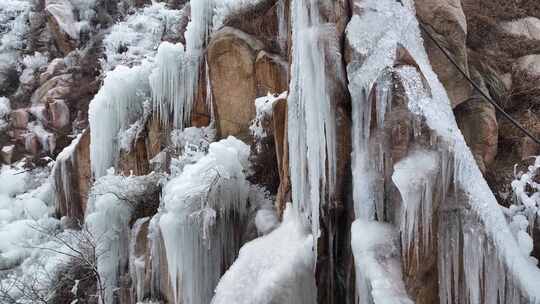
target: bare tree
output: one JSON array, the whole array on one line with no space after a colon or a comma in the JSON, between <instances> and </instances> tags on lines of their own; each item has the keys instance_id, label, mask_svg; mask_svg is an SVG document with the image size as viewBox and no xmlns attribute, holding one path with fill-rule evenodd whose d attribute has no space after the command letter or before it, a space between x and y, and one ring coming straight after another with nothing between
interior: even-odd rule
<instances>
[{"instance_id":1,"label":"bare tree","mask_svg":"<svg viewBox=\"0 0 540 304\"><path fill-rule=\"evenodd\" d=\"M66 262L61 263L53 274L46 269L41 261L37 261L36 272L21 274L19 270L14 270L4 278L0 278L0 303L13 304L39 303L46 304L52 304L58 301L58 295L65 286L66 280L72 281L71 287L79 281L93 281L96 285L96 293L90 296L97 298L94 303L103 304L105 286L98 270L98 258L107 252L106 248L99 249L98 245L102 236L95 236L86 225L80 225L81 230L63 230L35 225L30 227L52 242L53 246L37 246L28 244L24 246L28 249L48 251L66 258ZM74 269L79 269L81 273L78 278L71 278L65 274Z\"/></svg>"}]
</instances>

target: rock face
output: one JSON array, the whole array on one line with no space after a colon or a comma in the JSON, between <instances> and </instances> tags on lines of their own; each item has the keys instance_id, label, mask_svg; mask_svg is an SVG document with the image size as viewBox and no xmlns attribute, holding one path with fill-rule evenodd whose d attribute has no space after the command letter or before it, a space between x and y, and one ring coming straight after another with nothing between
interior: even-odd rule
<instances>
[{"instance_id":1,"label":"rock face","mask_svg":"<svg viewBox=\"0 0 540 304\"><path fill-rule=\"evenodd\" d=\"M540 40L540 19L533 17L527 17L514 21L506 22L501 25L504 30L510 34L518 36L522 36L528 39Z\"/></svg>"},{"instance_id":2,"label":"rock face","mask_svg":"<svg viewBox=\"0 0 540 304\"><path fill-rule=\"evenodd\" d=\"M212 90L214 98L216 120L218 124L217 128L221 137L232 135L246 140L249 136L248 132L251 121L255 116L255 106L254 101L256 97L255 62L257 54L264 46L254 38L238 30L231 28L224 28L214 36L208 48L208 59L210 71L210 79L213 85Z\"/></svg>"},{"instance_id":3,"label":"rock face","mask_svg":"<svg viewBox=\"0 0 540 304\"><path fill-rule=\"evenodd\" d=\"M467 35L467 24L460 0L422 0L415 2L418 17L439 42L454 58L463 70L468 73L468 62L466 41ZM432 65L439 78L444 85L452 102L453 108L468 99L472 93L472 87L438 48L433 41L425 36L425 42L429 57Z\"/></svg>"},{"instance_id":4,"label":"rock face","mask_svg":"<svg viewBox=\"0 0 540 304\"><path fill-rule=\"evenodd\" d=\"M215 34L208 47L209 78L212 84L212 90L218 131L221 137L226 137L230 135L236 136L247 141L249 137L249 127L255 116L255 99L270 93L280 93L287 90L287 67L285 62L277 55L270 54L263 50L264 45L255 38L238 30L226 27Z\"/></svg>"},{"instance_id":5,"label":"rock face","mask_svg":"<svg viewBox=\"0 0 540 304\"><path fill-rule=\"evenodd\" d=\"M54 181L54 188L56 201L55 206L56 211L59 216L65 216L78 221L83 222L88 198L89 191L92 181L92 176L90 162L90 133L87 129L73 145L66 149L58 159L52 173L52 177Z\"/></svg>"},{"instance_id":6,"label":"rock face","mask_svg":"<svg viewBox=\"0 0 540 304\"><path fill-rule=\"evenodd\" d=\"M65 55L74 50L77 45L77 41L79 37L79 29L74 14L74 9L70 1L66 0L46 0L46 9L48 21L48 25L50 29L56 45L61 52Z\"/></svg>"}]
</instances>

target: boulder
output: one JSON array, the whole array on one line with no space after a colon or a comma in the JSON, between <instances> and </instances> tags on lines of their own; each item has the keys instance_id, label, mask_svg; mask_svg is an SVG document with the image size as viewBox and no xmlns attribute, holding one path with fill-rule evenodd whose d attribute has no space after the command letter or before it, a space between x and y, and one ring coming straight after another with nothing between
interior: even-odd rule
<instances>
[{"instance_id":1,"label":"boulder","mask_svg":"<svg viewBox=\"0 0 540 304\"><path fill-rule=\"evenodd\" d=\"M47 13L47 23L53 39L58 49L65 55L66 55L76 48L79 37L79 26L75 17L73 5L67 0L47 0L45 10Z\"/></svg>"},{"instance_id":2,"label":"boulder","mask_svg":"<svg viewBox=\"0 0 540 304\"><path fill-rule=\"evenodd\" d=\"M526 72L532 75L536 76L540 76L540 55L534 54L530 55L528 55L518 58L515 64L515 69L521 71Z\"/></svg>"},{"instance_id":3,"label":"boulder","mask_svg":"<svg viewBox=\"0 0 540 304\"><path fill-rule=\"evenodd\" d=\"M415 2L418 18L438 41L440 45L444 46L447 52L450 53L464 71L468 74L468 61L466 41L467 35L467 25L465 15L462 8L460 0L420 0ZM445 87L452 103L452 106L455 107L469 98L472 93L472 87L456 68L446 57L431 39L425 37L425 44L432 67Z\"/></svg>"},{"instance_id":4,"label":"boulder","mask_svg":"<svg viewBox=\"0 0 540 304\"><path fill-rule=\"evenodd\" d=\"M540 19L535 17L526 17L521 19L502 23L501 28L511 35L521 36L529 39L536 40L540 40Z\"/></svg>"},{"instance_id":5,"label":"boulder","mask_svg":"<svg viewBox=\"0 0 540 304\"><path fill-rule=\"evenodd\" d=\"M472 152L481 171L485 174L487 169L494 161L497 154L498 140L498 126L495 108L489 102L477 97L464 102L454 109L454 111L458 125L466 141Z\"/></svg>"},{"instance_id":6,"label":"boulder","mask_svg":"<svg viewBox=\"0 0 540 304\"><path fill-rule=\"evenodd\" d=\"M31 101L33 105L40 103L45 103L49 100L58 99L64 99L70 92L73 83L73 79L71 74L63 74L52 78L39 87L33 94L31 98Z\"/></svg>"},{"instance_id":7,"label":"boulder","mask_svg":"<svg viewBox=\"0 0 540 304\"><path fill-rule=\"evenodd\" d=\"M47 104L50 121L50 124L53 128L58 129L62 129L70 124L70 111L66 103L62 100L55 100Z\"/></svg>"},{"instance_id":8,"label":"boulder","mask_svg":"<svg viewBox=\"0 0 540 304\"><path fill-rule=\"evenodd\" d=\"M24 129L27 127L29 120L29 115L26 109L18 109L13 111L10 114L10 119L11 127L19 129Z\"/></svg>"},{"instance_id":9,"label":"boulder","mask_svg":"<svg viewBox=\"0 0 540 304\"><path fill-rule=\"evenodd\" d=\"M2 149L0 151L0 155L3 163L6 164L11 164L15 147L14 145L9 145L2 147Z\"/></svg>"},{"instance_id":10,"label":"boulder","mask_svg":"<svg viewBox=\"0 0 540 304\"><path fill-rule=\"evenodd\" d=\"M53 60L52 60L47 67L46 71L41 74L40 77L40 85L42 85L52 78L52 77L60 75L66 69L66 65L64 59L62 58L57 58Z\"/></svg>"},{"instance_id":11,"label":"boulder","mask_svg":"<svg viewBox=\"0 0 540 304\"><path fill-rule=\"evenodd\" d=\"M257 96L255 70L256 55L263 47L261 42L248 34L232 28L227 27L215 33L208 47L208 62L214 100L216 124L219 136L223 138L232 135L246 141L249 141L249 127L255 116L255 100Z\"/></svg>"}]
</instances>

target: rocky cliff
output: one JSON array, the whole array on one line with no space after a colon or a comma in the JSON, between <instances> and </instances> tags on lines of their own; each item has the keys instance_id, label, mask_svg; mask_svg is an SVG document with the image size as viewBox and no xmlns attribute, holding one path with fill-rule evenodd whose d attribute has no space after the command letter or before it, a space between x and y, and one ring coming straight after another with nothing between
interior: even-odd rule
<instances>
[{"instance_id":1,"label":"rocky cliff","mask_svg":"<svg viewBox=\"0 0 540 304\"><path fill-rule=\"evenodd\" d=\"M540 94L540 6L532 1L414 0L4 0L0 5L0 194L0 303L88 303L111 304L160 303L188 304L341 303L540 303L538 189L540 125L538 121ZM503 111L532 134L531 138L504 116Z\"/></svg>"}]
</instances>

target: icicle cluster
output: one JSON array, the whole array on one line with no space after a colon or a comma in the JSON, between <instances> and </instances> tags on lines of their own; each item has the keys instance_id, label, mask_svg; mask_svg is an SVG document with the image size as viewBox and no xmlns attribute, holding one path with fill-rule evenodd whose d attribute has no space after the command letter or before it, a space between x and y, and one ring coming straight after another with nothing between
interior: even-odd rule
<instances>
[{"instance_id":1,"label":"icicle cluster","mask_svg":"<svg viewBox=\"0 0 540 304\"><path fill-rule=\"evenodd\" d=\"M209 303L221 274L222 269L232 263L240 246L240 235L236 230L246 214L249 189L245 173L248 168L249 146L232 137L210 144L208 154L193 164L185 166L183 172L165 185L163 197L164 213L160 215L159 225L164 241L170 278L176 303L190 304L199 303Z\"/></svg>"},{"instance_id":2,"label":"icicle cluster","mask_svg":"<svg viewBox=\"0 0 540 304\"><path fill-rule=\"evenodd\" d=\"M432 220L434 205L435 194L439 188L437 186L439 170L439 157L436 152L420 151L413 151L410 155L395 165L392 180L400 192L402 198L401 215L402 248L404 258L411 254L410 250L415 250L414 255L419 258L419 248L423 249L422 255L427 253L427 249L431 246L430 242L432 234Z\"/></svg>"},{"instance_id":3,"label":"icicle cluster","mask_svg":"<svg viewBox=\"0 0 540 304\"><path fill-rule=\"evenodd\" d=\"M193 101L195 94L196 86L196 82L198 75L198 63L192 60L199 60L198 56L193 59L188 57L185 52L182 44L172 44L164 41L159 47L156 58L156 67L150 76L150 84L152 91L154 115L160 118L163 126L167 127L171 121L174 128L182 128L190 122Z\"/></svg>"},{"instance_id":4,"label":"icicle cluster","mask_svg":"<svg viewBox=\"0 0 540 304\"><path fill-rule=\"evenodd\" d=\"M290 92L288 100L288 134L293 205L311 222L313 235L316 240L320 236L319 219L320 207L326 203L327 193L331 197L334 191L336 170L336 120L335 107L331 100L326 77L326 66L325 42L327 31L327 25L322 24L317 1L311 0L293 0L291 4L292 36L292 58Z\"/></svg>"},{"instance_id":5,"label":"icicle cluster","mask_svg":"<svg viewBox=\"0 0 540 304\"><path fill-rule=\"evenodd\" d=\"M91 102L89 108L89 119L91 136L90 155L93 174L97 177L105 175L107 169L114 165L117 158L120 145L119 144L118 136L119 132L126 129L132 122L136 121L143 111L143 102L149 98L150 90L148 80L152 66L148 61L139 66L128 68L122 65L112 71L107 73L102 87Z\"/></svg>"}]
</instances>

